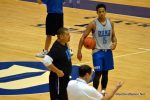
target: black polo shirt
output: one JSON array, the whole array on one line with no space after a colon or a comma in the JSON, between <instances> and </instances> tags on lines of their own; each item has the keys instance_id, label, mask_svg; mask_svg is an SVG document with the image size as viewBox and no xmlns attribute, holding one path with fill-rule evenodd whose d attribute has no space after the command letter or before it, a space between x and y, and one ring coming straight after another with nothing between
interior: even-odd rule
<instances>
[{"instance_id":1,"label":"black polo shirt","mask_svg":"<svg viewBox=\"0 0 150 100\"><path fill-rule=\"evenodd\" d=\"M69 76L71 73L72 68L71 55L67 46L66 44L65 46L61 44L56 40L50 50L48 54L53 60L53 62L52 62L56 67L64 72L65 76ZM55 73L51 71L51 74L55 74Z\"/></svg>"}]
</instances>

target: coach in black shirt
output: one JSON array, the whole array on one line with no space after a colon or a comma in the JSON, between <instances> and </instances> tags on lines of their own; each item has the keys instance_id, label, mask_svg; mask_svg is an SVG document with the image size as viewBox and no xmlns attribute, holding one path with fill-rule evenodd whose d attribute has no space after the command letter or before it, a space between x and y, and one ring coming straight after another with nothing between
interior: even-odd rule
<instances>
[{"instance_id":1,"label":"coach in black shirt","mask_svg":"<svg viewBox=\"0 0 150 100\"><path fill-rule=\"evenodd\" d=\"M67 91L66 89L69 81L69 77L71 73L72 67L71 59L71 55L68 48L67 44L70 40L70 35L68 29L64 28L60 28L58 31L57 38L49 52L44 58L43 62L48 68L51 72L50 71L49 82L50 92L51 100L68 100Z\"/></svg>"}]
</instances>

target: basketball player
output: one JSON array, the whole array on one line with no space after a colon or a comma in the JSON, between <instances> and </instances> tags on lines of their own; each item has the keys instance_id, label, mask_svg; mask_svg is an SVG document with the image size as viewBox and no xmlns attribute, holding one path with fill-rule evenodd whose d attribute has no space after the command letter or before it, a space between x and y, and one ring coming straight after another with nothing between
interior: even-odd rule
<instances>
[{"instance_id":1,"label":"basketball player","mask_svg":"<svg viewBox=\"0 0 150 100\"><path fill-rule=\"evenodd\" d=\"M98 17L90 23L89 24L86 29L80 40L78 48L77 58L80 60L82 59L82 55L81 51L83 44L84 39L88 36L91 31L92 33L93 38L96 40L96 46L93 50L93 51L92 55L94 68L95 72L95 76L93 81L93 85L97 90L99 85L99 80L102 75L101 84L101 91L104 95L107 86L108 80L108 71L114 69L113 57L112 50L114 50L116 48L117 44L117 40L114 29L114 25L112 21L108 18L105 17L106 13L106 6L103 4L98 4L96 7L96 9Z\"/></svg>"},{"instance_id":2,"label":"basketball player","mask_svg":"<svg viewBox=\"0 0 150 100\"><path fill-rule=\"evenodd\" d=\"M71 73L72 67L71 59L71 55L68 48L67 44L70 40L70 34L67 28L61 28L58 30L57 39L54 43L52 47L48 53L49 54L45 55L43 62L48 68L51 72L50 71L49 81L50 93L51 99L49 100L68 100L67 91L66 89L69 81L70 80L69 77Z\"/></svg>"},{"instance_id":3,"label":"basketball player","mask_svg":"<svg viewBox=\"0 0 150 100\"><path fill-rule=\"evenodd\" d=\"M71 80L68 84L67 88L68 98L70 100L110 100L121 86L123 85L123 82L121 82L117 83L114 89L109 93L108 93L104 96L93 87L88 85L87 83L90 81L92 74L92 70L90 66L86 65L81 65L79 68L79 78L78 78L75 80Z\"/></svg>"},{"instance_id":4,"label":"basketball player","mask_svg":"<svg viewBox=\"0 0 150 100\"><path fill-rule=\"evenodd\" d=\"M57 30L62 27L64 26L64 21L63 16L64 18L63 11L63 1L65 0L37 0L38 3L41 4L43 3L46 4L47 10L46 25L46 35L45 46L43 50L43 51L35 55L38 57L39 57L43 58L48 52L48 50L50 46L52 38L53 35L54 37L57 33ZM72 55L72 51L70 48L70 52Z\"/></svg>"}]
</instances>

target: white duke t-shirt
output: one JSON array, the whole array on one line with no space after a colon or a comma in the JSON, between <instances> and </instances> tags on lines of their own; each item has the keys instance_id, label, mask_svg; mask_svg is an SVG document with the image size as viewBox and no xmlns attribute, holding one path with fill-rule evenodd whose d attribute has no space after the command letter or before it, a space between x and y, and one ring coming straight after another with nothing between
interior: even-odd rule
<instances>
[{"instance_id":1,"label":"white duke t-shirt","mask_svg":"<svg viewBox=\"0 0 150 100\"><path fill-rule=\"evenodd\" d=\"M82 79L78 78L75 80L71 80L68 84L67 91L68 95L68 99L71 100L101 100L103 97L103 95L97 91L94 87L90 86L86 83L87 82Z\"/></svg>"}]
</instances>

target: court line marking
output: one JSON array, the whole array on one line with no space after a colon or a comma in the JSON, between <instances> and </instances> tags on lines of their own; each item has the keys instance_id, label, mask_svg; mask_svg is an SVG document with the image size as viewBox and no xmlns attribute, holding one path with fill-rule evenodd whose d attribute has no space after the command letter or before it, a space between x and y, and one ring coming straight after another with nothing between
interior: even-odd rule
<instances>
[{"instance_id":1,"label":"court line marking","mask_svg":"<svg viewBox=\"0 0 150 100\"><path fill-rule=\"evenodd\" d=\"M45 73L39 76L36 76L29 78L22 79L8 82L0 83L0 88L5 89L11 89L9 90L14 89L18 89L29 88L35 86L36 86L44 84L48 84L49 83L49 79L46 77L49 77L49 71L46 71ZM15 85L18 84L20 85Z\"/></svg>"},{"instance_id":2,"label":"court line marking","mask_svg":"<svg viewBox=\"0 0 150 100\"><path fill-rule=\"evenodd\" d=\"M128 56L133 55L135 55L143 53L150 52L150 49L144 48L137 48L140 50L144 50L142 51L136 52L122 55L116 56L113 58L119 58ZM87 61L89 62L77 63L79 64L72 64L74 65L78 65L79 66L83 64L87 64L92 62Z\"/></svg>"},{"instance_id":3,"label":"court line marking","mask_svg":"<svg viewBox=\"0 0 150 100\"><path fill-rule=\"evenodd\" d=\"M24 66L17 65L13 65L7 69L1 70L0 71L0 78L6 77L19 74L27 73L30 72L28 73L33 72L45 72L45 70L44 70L33 68L28 67Z\"/></svg>"},{"instance_id":4,"label":"court line marking","mask_svg":"<svg viewBox=\"0 0 150 100\"><path fill-rule=\"evenodd\" d=\"M143 51L132 53L121 55L115 57L113 58L118 58L126 56L134 55L143 53L148 52L150 51L150 49L140 48L137 49L143 50L145 51Z\"/></svg>"}]
</instances>

